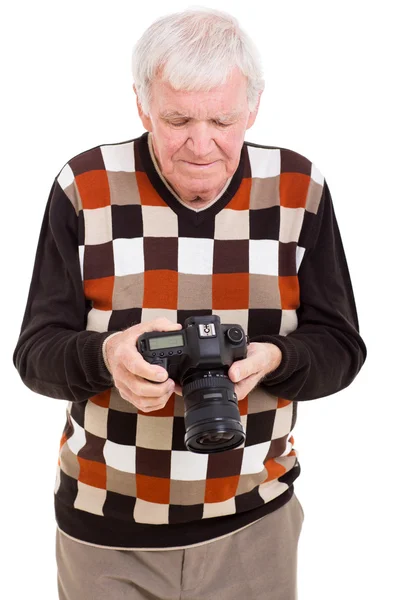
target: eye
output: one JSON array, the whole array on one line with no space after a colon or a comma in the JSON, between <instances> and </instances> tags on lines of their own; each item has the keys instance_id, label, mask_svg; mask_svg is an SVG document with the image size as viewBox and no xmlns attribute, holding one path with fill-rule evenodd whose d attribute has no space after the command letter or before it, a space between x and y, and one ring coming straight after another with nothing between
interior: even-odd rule
<instances>
[{"instance_id":1,"label":"eye","mask_svg":"<svg viewBox=\"0 0 400 600\"><path fill-rule=\"evenodd\" d=\"M224 123L219 121L215 121L214 119L215 126L216 124L217 126L222 128L226 128L232 125L230 124L232 123Z\"/></svg>"},{"instance_id":2,"label":"eye","mask_svg":"<svg viewBox=\"0 0 400 600\"><path fill-rule=\"evenodd\" d=\"M175 122L170 122L170 126L171 125L174 127L182 127L187 124L188 121L186 119L185 121Z\"/></svg>"}]
</instances>

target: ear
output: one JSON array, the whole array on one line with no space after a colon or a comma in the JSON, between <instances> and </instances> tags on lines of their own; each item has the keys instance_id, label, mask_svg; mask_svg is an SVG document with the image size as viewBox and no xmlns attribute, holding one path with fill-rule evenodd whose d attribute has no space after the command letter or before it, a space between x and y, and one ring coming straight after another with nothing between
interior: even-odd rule
<instances>
[{"instance_id":1,"label":"ear","mask_svg":"<svg viewBox=\"0 0 400 600\"><path fill-rule=\"evenodd\" d=\"M152 131L152 123L149 115L146 115L143 110L141 103L140 103L137 91L135 85L133 85L133 89L136 96L136 101L138 113L144 127L148 132Z\"/></svg>"},{"instance_id":2,"label":"ear","mask_svg":"<svg viewBox=\"0 0 400 600\"><path fill-rule=\"evenodd\" d=\"M254 110L249 115L246 127L246 130L251 128L255 121L257 116L261 98L262 92L262 90L259 94L256 106Z\"/></svg>"}]
</instances>

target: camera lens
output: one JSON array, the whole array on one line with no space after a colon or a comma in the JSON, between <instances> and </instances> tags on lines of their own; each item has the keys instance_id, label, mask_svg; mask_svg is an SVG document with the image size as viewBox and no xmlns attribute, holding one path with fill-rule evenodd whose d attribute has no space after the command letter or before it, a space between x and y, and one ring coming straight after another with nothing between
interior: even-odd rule
<instances>
[{"instance_id":1,"label":"camera lens","mask_svg":"<svg viewBox=\"0 0 400 600\"><path fill-rule=\"evenodd\" d=\"M185 406L185 444L187 449L196 453L213 453L231 450L241 445L246 440L240 417L237 398L234 392L234 385L225 372L218 370L206 372L201 372L191 377L190 381L184 381L182 390Z\"/></svg>"}]
</instances>

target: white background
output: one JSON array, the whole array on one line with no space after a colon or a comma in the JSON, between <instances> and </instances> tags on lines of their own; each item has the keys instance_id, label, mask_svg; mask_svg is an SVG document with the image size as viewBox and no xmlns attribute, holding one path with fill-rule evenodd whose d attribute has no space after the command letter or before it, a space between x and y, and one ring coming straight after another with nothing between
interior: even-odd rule
<instances>
[{"instance_id":1,"label":"white background","mask_svg":"<svg viewBox=\"0 0 400 600\"><path fill-rule=\"evenodd\" d=\"M228 1L213 2L211 6L232 12L254 39L264 58L266 85L257 122L247 134L247 141L290 148L310 158L323 173L330 187L350 267L362 333L368 347L368 360L351 387L331 397L300 404L294 436L303 472L294 486L306 513L299 548L299 600L373 599L398 597L399 525L398 478L399 362L398 272L399 172L399 52L395 2L320 1ZM1 167L1 268L2 364L1 433L1 546L6 557L0 582L0 596L9 599L31 598L57 599L54 543L53 489L59 441L64 423L66 402L37 396L22 385L11 359L22 319L44 207L54 177L71 157L95 145L127 140L142 134L131 87L130 58L133 43L156 17L188 7L185 2L84 1L15 2L2 14L1 35ZM273 548L266 548L265 561Z\"/></svg>"}]
</instances>

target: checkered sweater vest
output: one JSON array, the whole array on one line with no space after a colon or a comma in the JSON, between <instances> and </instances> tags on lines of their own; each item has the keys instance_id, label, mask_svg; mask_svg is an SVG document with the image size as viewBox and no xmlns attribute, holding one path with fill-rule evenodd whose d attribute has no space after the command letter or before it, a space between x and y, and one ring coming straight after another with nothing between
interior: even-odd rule
<instances>
[{"instance_id":1,"label":"checkered sweater vest","mask_svg":"<svg viewBox=\"0 0 400 600\"><path fill-rule=\"evenodd\" d=\"M28 301L14 360L25 384L38 393L69 400L66 423L61 442L55 495L56 517L61 529L76 539L111 547L138 548L163 548L190 545L228 534L274 511L290 499L300 468L293 437L298 402L334 393L351 383L365 359L365 346L360 336L351 284L328 188L319 170L308 159L290 150L244 143L238 168L224 193L212 206L197 212L179 202L156 173L145 134L133 141L96 147L73 158L64 166L53 185L43 221ZM244 445L231 451L207 455L188 452L184 445L184 398L173 394L164 409L144 414L120 396L104 363L101 350L104 339L113 332L162 316L183 324L187 316L218 314L222 323L240 323L252 341L276 343L282 351L283 361L276 371L266 376L238 405L246 437Z\"/></svg>"}]
</instances>

